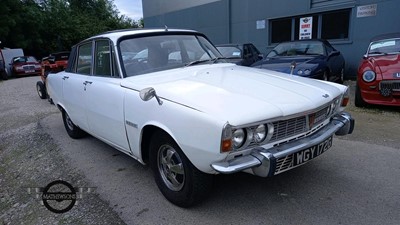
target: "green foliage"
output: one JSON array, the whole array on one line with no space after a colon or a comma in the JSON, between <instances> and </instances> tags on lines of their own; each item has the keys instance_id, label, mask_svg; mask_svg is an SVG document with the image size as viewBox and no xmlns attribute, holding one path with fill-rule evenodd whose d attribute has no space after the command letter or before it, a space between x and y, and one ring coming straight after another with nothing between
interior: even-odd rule
<instances>
[{"instance_id":1,"label":"green foliage","mask_svg":"<svg viewBox=\"0 0 400 225\"><path fill-rule=\"evenodd\" d=\"M112 0L1 0L0 13L0 39L2 47L17 48L23 48L26 55L33 55L40 58L52 52L69 50L75 44L84 39L97 34L116 29L134 28L143 27L143 20L136 21L119 13Z\"/></svg>"}]
</instances>

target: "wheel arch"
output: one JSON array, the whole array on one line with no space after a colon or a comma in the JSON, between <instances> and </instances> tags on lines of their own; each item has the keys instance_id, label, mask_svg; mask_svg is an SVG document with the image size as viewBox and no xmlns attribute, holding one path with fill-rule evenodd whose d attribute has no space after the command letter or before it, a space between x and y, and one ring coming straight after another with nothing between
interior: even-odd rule
<instances>
[{"instance_id":1,"label":"wheel arch","mask_svg":"<svg viewBox=\"0 0 400 225\"><path fill-rule=\"evenodd\" d=\"M150 163L149 162L149 150L151 139L155 133L159 131L163 132L172 138L179 147L181 147L174 136L168 130L168 129L162 127L162 126L152 124L148 124L143 127L141 132L140 147L140 152L142 161L146 164Z\"/></svg>"}]
</instances>

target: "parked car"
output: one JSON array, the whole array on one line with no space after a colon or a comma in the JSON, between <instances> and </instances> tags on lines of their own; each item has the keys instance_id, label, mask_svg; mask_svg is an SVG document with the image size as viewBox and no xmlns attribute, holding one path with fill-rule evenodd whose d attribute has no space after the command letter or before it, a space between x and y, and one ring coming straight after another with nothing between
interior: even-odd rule
<instances>
[{"instance_id":1,"label":"parked car","mask_svg":"<svg viewBox=\"0 0 400 225\"><path fill-rule=\"evenodd\" d=\"M216 47L221 54L225 57L228 62L234 63L238 65L247 66L249 66L263 58L263 56L260 52L253 44L249 43L245 44L230 44L216 45Z\"/></svg>"},{"instance_id":2,"label":"parked car","mask_svg":"<svg viewBox=\"0 0 400 225\"><path fill-rule=\"evenodd\" d=\"M64 51L66 52L63 52L53 53L46 57L42 58L41 63L41 80L43 81L37 81L36 85L36 89L38 94L41 99L46 99L47 97L47 93L45 85L46 81L46 79L49 73L56 73L62 71L66 69L70 52Z\"/></svg>"},{"instance_id":3,"label":"parked car","mask_svg":"<svg viewBox=\"0 0 400 225\"><path fill-rule=\"evenodd\" d=\"M8 78L8 76L6 70L5 64L2 58L1 59L1 54L0 57L0 78L4 80L7 80Z\"/></svg>"},{"instance_id":4,"label":"parked car","mask_svg":"<svg viewBox=\"0 0 400 225\"><path fill-rule=\"evenodd\" d=\"M36 75L40 75L41 71L41 66L40 64L35 57L31 56L20 56L12 58L10 65L11 67L11 72L13 76L17 76Z\"/></svg>"},{"instance_id":5,"label":"parked car","mask_svg":"<svg viewBox=\"0 0 400 225\"><path fill-rule=\"evenodd\" d=\"M239 66L226 62L204 34L194 31L174 29L141 29L110 32L91 37L73 46L67 69L57 74L50 73L47 79L47 90L54 103L61 111L65 128L70 138L81 138L88 133L143 163L150 165L154 172L156 184L167 199L178 206L187 207L201 201L208 193L212 184L212 175L245 172L264 177L277 175L301 165L322 154L332 146L333 135L347 135L353 131L354 121L349 113L343 111L349 100L349 87L338 84L280 74L276 72ZM140 52L148 52L140 60L127 62L122 57L125 52Z\"/></svg>"},{"instance_id":6,"label":"parked car","mask_svg":"<svg viewBox=\"0 0 400 225\"><path fill-rule=\"evenodd\" d=\"M377 36L372 39L366 52L359 66L357 74L357 80L355 100L355 105L359 107L369 104L400 106L400 33L394 33L390 34L386 34Z\"/></svg>"},{"instance_id":7,"label":"parked car","mask_svg":"<svg viewBox=\"0 0 400 225\"><path fill-rule=\"evenodd\" d=\"M313 39L311 40L300 40L280 43L262 60L253 64L252 67L262 68L299 76L324 80L327 81L335 81L339 83L343 83L344 76L345 60L341 53L332 46L328 41L320 39Z\"/></svg>"}]
</instances>

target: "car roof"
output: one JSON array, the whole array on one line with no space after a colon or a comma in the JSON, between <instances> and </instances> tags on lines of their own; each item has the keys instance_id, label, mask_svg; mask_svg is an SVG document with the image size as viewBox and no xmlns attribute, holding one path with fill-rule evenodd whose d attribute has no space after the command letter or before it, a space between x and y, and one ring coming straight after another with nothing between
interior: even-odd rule
<instances>
[{"instance_id":1,"label":"car roof","mask_svg":"<svg viewBox=\"0 0 400 225\"><path fill-rule=\"evenodd\" d=\"M400 38L400 32L396 32L398 33L391 33L383 34L376 36L371 39L371 43L372 42L380 40L389 39L396 38Z\"/></svg>"},{"instance_id":2,"label":"car roof","mask_svg":"<svg viewBox=\"0 0 400 225\"><path fill-rule=\"evenodd\" d=\"M114 41L118 39L123 36L136 35L142 35L156 33L161 33L166 32L164 33L173 32L196 33L199 34L199 32L192 30L179 29L175 29L163 28L165 29L157 28L152 28L148 29L142 28L135 28L131 29L127 29L117 30L110 31L93 36L82 41L83 42L94 39L99 38L108 38Z\"/></svg>"}]
</instances>

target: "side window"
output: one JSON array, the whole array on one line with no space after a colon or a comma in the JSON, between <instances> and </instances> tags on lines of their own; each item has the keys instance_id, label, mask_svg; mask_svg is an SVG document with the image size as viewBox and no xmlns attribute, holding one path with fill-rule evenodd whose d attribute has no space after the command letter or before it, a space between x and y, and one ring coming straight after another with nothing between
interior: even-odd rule
<instances>
[{"instance_id":1,"label":"side window","mask_svg":"<svg viewBox=\"0 0 400 225\"><path fill-rule=\"evenodd\" d=\"M91 43L84 44L79 47L78 52L78 56L76 72L80 74L89 75L91 74L92 62L92 43L90 42Z\"/></svg>"},{"instance_id":2,"label":"side window","mask_svg":"<svg viewBox=\"0 0 400 225\"><path fill-rule=\"evenodd\" d=\"M111 67L112 69L111 62L111 56L110 45L108 40L101 40L95 42L95 68L94 75L111 77Z\"/></svg>"}]
</instances>

